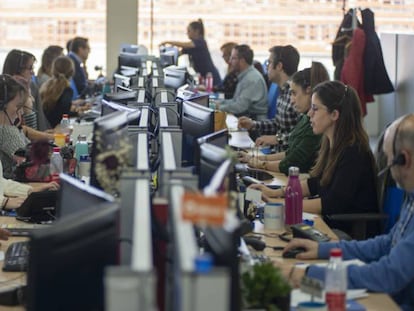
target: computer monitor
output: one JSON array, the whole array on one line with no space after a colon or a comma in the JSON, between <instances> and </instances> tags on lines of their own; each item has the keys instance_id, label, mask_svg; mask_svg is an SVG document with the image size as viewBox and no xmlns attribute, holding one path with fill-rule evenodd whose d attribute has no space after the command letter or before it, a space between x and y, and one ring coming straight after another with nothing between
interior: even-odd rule
<instances>
[{"instance_id":1,"label":"computer monitor","mask_svg":"<svg viewBox=\"0 0 414 311\"><path fill-rule=\"evenodd\" d=\"M119 207L116 203L102 203L101 205L73 214L58 221L52 226L33 232L29 245L30 252L27 276L27 311L40 310L44 311L61 310L104 310L104 275L105 267L118 264L119 228L118 229ZM77 204L75 199L72 204Z\"/></svg>"},{"instance_id":2,"label":"computer monitor","mask_svg":"<svg viewBox=\"0 0 414 311\"><path fill-rule=\"evenodd\" d=\"M110 101L104 99L102 100L101 109L101 116L105 116L109 114L113 113L117 111L126 111L128 114L129 121L129 125L139 125L141 113L140 109L136 106L132 107L128 104L121 104Z\"/></svg>"},{"instance_id":3,"label":"computer monitor","mask_svg":"<svg viewBox=\"0 0 414 311\"><path fill-rule=\"evenodd\" d=\"M164 83L165 87L170 87L176 89L180 87L185 84L189 74L186 67L171 65L172 66L165 67L164 70Z\"/></svg>"},{"instance_id":4,"label":"computer monitor","mask_svg":"<svg viewBox=\"0 0 414 311\"><path fill-rule=\"evenodd\" d=\"M230 273L230 293L229 310L240 310L240 290L239 261L240 261L238 249L240 242L240 236L238 230L231 232L221 227L216 227L210 226L202 229L204 236L205 243L204 246L205 251L212 255L214 264L215 266L224 267L228 269Z\"/></svg>"},{"instance_id":5,"label":"computer monitor","mask_svg":"<svg viewBox=\"0 0 414 311\"><path fill-rule=\"evenodd\" d=\"M114 197L101 190L87 184L77 179L66 174L60 174L60 187L57 200L56 213L57 218L66 217L75 213L81 211L91 208L104 202L114 202Z\"/></svg>"},{"instance_id":6,"label":"computer monitor","mask_svg":"<svg viewBox=\"0 0 414 311\"><path fill-rule=\"evenodd\" d=\"M200 145L200 156L199 179L199 189L204 189L210 182L212 178L219 168L225 161L228 158L227 151L224 149L208 143L204 143Z\"/></svg>"},{"instance_id":7,"label":"computer monitor","mask_svg":"<svg viewBox=\"0 0 414 311\"><path fill-rule=\"evenodd\" d=\"M214 145L218 147L225 148L228 144L229 138L228 129L222 129L222 130L211 133L203 136L197 139L197 140L194 152L195 166L195 173L199 175L200 163L200 146L205 143L208 143Z\"/></svg>"},{"instance_id":8,"label":"computer monitor","mask_svg":"<svg viewBox=\"0 0 414 311\"><path fill-rule=\"evenodd\" d=\"M179 51L178 47L174 46L171 46L167 47L163 46L161 47L160 48L160 64L162 67L166 67L172 65L177 65L178 61Z\"/></svg>"},{"instance_id":9,"label":"computer monitor","mask_svg":"<svg viewBox=\"0 0 414 311\"><path fill-rule=\"evenodd\" d=\"M161 53L160 56L160 64L162 67L166 67L172 65L176 65L174 55L172 54L165 53Z\"/></svg>"},{"instance_id":10,"label":"computer monitor","mask_svg":"<svg viewBox=\"0 0 414 311\"><path fill-rule=\"evenodd\" d=\"M181 115L181 126L183 134L182 153L182 160L183 166L190 166L194 165L195 156L194 151L196 147L196 140L200 137L214 132L214 110L209 108L203 107L202 106L185 100L182 104Z\"/></svg>"},{"instance_id":11,"label":"computer monitor","mask_svg":"<svg viewBox=\"0 0 414 311\"><path fill-rule=\"evenodd\" d=\"M117 87L122 86L120 87L125 87L129 88L131 85L131 77L130 77L115 73L113 76L115 91L117 91Z\"/></svg>"},{"instance_id":12,"label":"computer monitor","mask_svg":"<svg viewBox=\"0 0 414 311\"><path fill-rule=\"evenodd\" d=\"M128 166L131 156L132 148L128 134L128 122L129 124L128 112L124 111L118 111L111 114L95 119L94 124L91 158L90 184L95 187L99 188L112 195L119 196L119 180L123 169Z\"/></svg>"},{"instance_id":13,"label":"computer monitor","mask_svg":"<svg viewBox=\"0 0 414 311\"><path fill-rule=\"evenodd\" d=\"M138 54L139 46L134 44L121 44L121 52L128 53Z\"/></svg>"},{"instance_id":14,"label":"computer monitor","mask_svg":"<svg viewBox=\"0 0 414 311\"><path fill-rule=\"evenodd\" d=\"M194 103L196 103L205 107L209 107L209 94L207 93L197 93L192 97L188 99L188 100Z\"/></svg>"},{"instance_id":15,"label":"computer monitor","mask_svg":"<svg viewBox=\"0 0 414 311\"><path fill-rule=\"evenodd\" d=\"M138 69L141 68L142 60L142 55L136 54L135 53L121 52L118 57L118 68L127 67L134 68Z\"/></svg>"}]
</instances>

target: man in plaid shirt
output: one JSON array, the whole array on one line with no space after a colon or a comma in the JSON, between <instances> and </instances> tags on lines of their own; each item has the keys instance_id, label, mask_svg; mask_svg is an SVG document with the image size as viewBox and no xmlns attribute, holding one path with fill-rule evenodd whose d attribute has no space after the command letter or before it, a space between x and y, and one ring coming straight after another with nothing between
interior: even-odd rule
<instances>
[{"instance_id":1,"label":"man in plaid shirt","mask_svg":"<svg viewBox=\"0 0 414 311\"><path fill-rule=\"evenodd\" d=\"M297 70L300 57L297 49L290 45L285 46L274 46L269 50L270 54L267 65L268 69L268 76L270 81L276 83L280 88L276 106L277 112L275 118L261 121L255 121L247 117L243 117L239 118L238 127L250 130L256 130L262 135L269 135L259 137L256 141L257 145L277 145L276 134L288 135L297 123L299 116L290 101L290 87L289 82L290 78Z\"/></svg>"}]
</instances>

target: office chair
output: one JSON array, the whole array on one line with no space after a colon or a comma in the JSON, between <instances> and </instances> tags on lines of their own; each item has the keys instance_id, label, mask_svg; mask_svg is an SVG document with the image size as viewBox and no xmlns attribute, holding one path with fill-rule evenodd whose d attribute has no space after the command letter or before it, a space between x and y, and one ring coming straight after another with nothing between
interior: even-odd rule
<instances>
[{"instance_id":1,"label":"office chair","mask_svg":"<svg viewBox=\"0 0 414 311\"><path fill-rule=\"evenodd\" d=\"M279 91L278 85L274 83L271 83L268 90L268 118L270 119L274 118L277 112L277 110L276 103Z\"/></svg>"},{"instance_id":2,"label":"office chair","mask_svg":"<svg viewBox=\"0 0 414 311\"><path fill-rule=\"evenodd\" d=\"M397 188L389 170L386 170L384 173L377 177L377 185L379 212L375 213L336 214L327 216L330 220L344 222L352 222L352 231L350 236L340 230L332 230L338 235L339 239L349 240L350 239L363 240L378 234L388 233L398 219L402 203L404 199L404 191ZM375 156L378 172L387 167L387 160L382 148L384 139L385 129L380 135L375 152ZM373 227L377 225L377 232L373 232Z\"/></svg>"}]
</instances>

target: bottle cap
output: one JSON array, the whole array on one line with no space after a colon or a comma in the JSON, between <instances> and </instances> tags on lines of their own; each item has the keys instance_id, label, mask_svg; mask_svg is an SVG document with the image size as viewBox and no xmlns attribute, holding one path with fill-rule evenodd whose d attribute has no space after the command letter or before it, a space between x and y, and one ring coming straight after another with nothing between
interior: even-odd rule
<instances>
[{"instance_id":1,"label":"bottle cap","mask_svg":"<svg viewBox=\"0 0 414 311\"><path fill-rule=\"evenodd\" d=\"M60 147L53 147L53 152L59 152L60 154Z\"/></svg>"},{"instance_id":2,"label":"bottle cap","mask_svg":"<svg viewBox=\"0 0 414 311\"><path fill-rule=\"evenodd\" d=\"M342 250L339 248L334 248L330 250L330 256L333 257L341 257L342 255Z\"/></svg>"},{"instance_id":3,"label":"bottle cap","mask_svg":"<svg viewBox=\"0 0 414 311\"><path fill-rule=\"evenodd\" d=\"M62 117L64 118L68 118L70 116L67 114L63 114Z\"/></svg>"},{"instance_id":4,"label":"bottle cap","mask_svg":"<svg viewBox=\"0 0 414 311\"><path fill-rule=\"evenodd\" d=\"M84 134L79 134L78 137L78 141L86 141L87 140L87 136Z\"/></svg>"},{"instance_id":5,"label":"bottle cap","mask_svg":"<svg viewBox=\"0 0 414 311\"><path fill-rule=\"evenodd\" d=\"M83 154L79 156L79 161L86 162L90 160L89 155L87 154Z\"/></svg>"},{"instance_id":6,"label":"bottle cap","mask_svg":"<svg viewBox=\"0 0 414 311\"><path fill-rule=\"evenodd\" d=\"M211 271L213 264L213 260L211 255L207 253L203 253L205 254L198 255L194 260L195 265L195 269L197 273L207 273Z\"/></svg>"},{"instance_id":7,"label":"bottle cap","mask_svg":"<svg viewBox=\"0 0 414 311\"><path fill-rule=\"evenodd\" d=\"M299 168L297 167L291 166L293 167L289 167L289 176L299 176Z\"/></svg>"}]
</instances>

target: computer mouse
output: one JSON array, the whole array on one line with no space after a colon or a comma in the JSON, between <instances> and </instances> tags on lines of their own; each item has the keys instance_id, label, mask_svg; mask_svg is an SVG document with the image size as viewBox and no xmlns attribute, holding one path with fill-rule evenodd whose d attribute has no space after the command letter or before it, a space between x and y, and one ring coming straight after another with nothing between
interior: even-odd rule
<instances>
[{"instance_id":1,"label":"computer mouse","mask_svg":"<svg viewBox=\"0 0 414 311\"><path fill-rule=\"evenodd\" d=\"M265 249L266 247L266 243L258 238L245 236L243 238L246 244L252 247L257 251L261 251Z\"/></svg>"},{"instance_id":2,"label":"computer mouse","mask_svg":"<svg viewBox=\"0 0 414 311\"><path fill-rule=\"evenodd\" d=\"M289 250L283 253L282 257L285 258L296 258L297 253L298 254L306 251L306 249L301 247L297 247Z\"/></svg>"}]
</instances>

